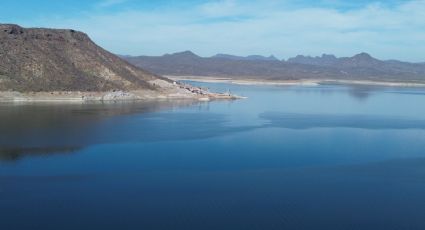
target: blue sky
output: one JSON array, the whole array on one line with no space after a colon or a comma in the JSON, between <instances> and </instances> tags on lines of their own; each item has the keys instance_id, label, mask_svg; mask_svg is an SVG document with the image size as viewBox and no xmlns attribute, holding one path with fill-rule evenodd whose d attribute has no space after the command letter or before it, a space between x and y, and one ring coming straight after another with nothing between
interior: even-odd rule
<instances>
[{"instance_id":1,"label":"blue sky","mask_svg":"<svg viewBox=\"0 0 425 230\"><path fill-rule=\"evenodd\" d=\"M398 59L419 62L425 62L425 1L409 0L368 1L364 0L351 1L335 0L253 0L249 1L237 0L108 0L89 1L85 0L48 0L44 1L0 0L0 23L14 23L29 27L73 28L88 33L95 42L114 53L136 55L159 55L187 50L191 50L202 56L209 56L218 53L227 53L241 55L257 54L266 55L273 54L280 58L286 58L300 54L316 56L326 52L341 56L350 56L362 52L367 52L381 59Z\"/></svg>"}]
</instances>

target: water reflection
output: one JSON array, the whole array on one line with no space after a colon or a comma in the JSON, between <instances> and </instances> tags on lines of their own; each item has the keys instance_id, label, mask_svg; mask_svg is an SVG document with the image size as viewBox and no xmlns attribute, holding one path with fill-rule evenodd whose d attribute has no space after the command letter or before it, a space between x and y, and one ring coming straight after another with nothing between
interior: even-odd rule
<instances>
[{"instance_id":1,"label":"water reflection","mask_svg":"<svg viewBox=\"0 0 425 230\"><path fill-rule=\"evenodd\" d=\"M60 106L14 106L2 107L0 127L2 131L0 142L0 160L17 160L25 156L33 156L50 154L71 153L87 146L107 143L160 141L201 139L266 128L308 129L313 128L343 128L378 129L425 129L425 120L403 118L402 117L342 114L302 114L278 112L263 112L257 116L265 122L255 125L245 125L235 126L229 125L229 118L224 114L205 112L166 112L174 107L189 106L200 111L209 109L208 104L201 104L185 101L187 102L124 104L74 105ZM159 113L150 112L165 110Z\"/></svg>"},{"instance_id":2,"label":"water reflection","mask_svg":"<svg viewBox=\"0 0 425 230\"><path fill-rule=\"evenodd\" d=\"M206 112L210 108L208 103L189 101L165 101L163 102L131 103L87 104L69 105L62 106L58 105L32 105L10 106L0 106L0 128L1 132L0 145L0 160L17 160L24 156L33 156L47 154L69 153L91 145L109 143L158 141L199 139L213 137L228 133L240 132L258 128L258 126L227 127L226 115ZM199 112L174 113L169 111L178 108L189 106Z\"/></svg>"},{"instance_id":3,"label":"water reflection","mask_svg":"<svg viewBox=\"0 0 425 230\"><path fill-rule=\"evenodd\" d=\"M191 100L180 100L176 101L125 102L113 103L99 103L69 104L65 105L55 104L0 104L0 160L16 160L23 156L29 156L62 153L70 153L91 144L100 143L113 140L118 142L122 141L131 136L130 129L138 127L132 126L128 127L126 131L122 130L118 132L116 127L111 127L114 123L110 120L124 115L143 114L164 110L171 110L185 106L196 105L201 109L204 103ZM101 128L102 124L110 122L108 127ZM117 126L120 123L114 122Z\"/></svg>"},{"instance_id":4,"label":"water reflection","mask_svg":"<svg viewBox=\"0 0 425 230\"><path fill-rule=\"evenodd\" d=\"M362 88L352 87L348 92L350 96L351 96L359 101L364 101L368 99L371 95L372 92L377 89L369 88Z\"/></svg>"},{"instance_id":5,"label":"water reflection","mask_svg":"<svg viewBox=\"0 0 425 230\"><path fill-rule=\"evenodd\" d=\"M316 128L354 128L375 130L404 129L425 129L425 120L421 118L419 108L412 109L409 98L397 97L399 109L404 107L402 113L384 104L385 100L365 101L372 93L378 97L388 97L387 91L405 93L409 97L417 97L416 90L386 90L373 87L338 87L326 85L315 87L275 87L239 86L224 84L211 84L210 89L233 87L235 93L247 94L250 99L232 102L200 102L191 100L80 104L61 105L49 104L28 104L20 105L0 104L0 160L17 160L22 157L51 154L70 153L92 145L108 143L141 142L202 139L267 128L305 129ZM353 101L340 95L348 95L356 98L366 105L371 103L370 110L356 115L358 103L349 104ZM336 103L347 103L345 114L339 112ZM409 109L415 112L414 117L396 116L400 114L407 114ZM384 116L381 110L376 114L371 113L383 108L389 114ZM280 103L273 98L278 98L285 102ZM246 119L239 124L235 121ZM190 108L187 112L181 108ZM383 90L380 95L377 90ZM313 106L314 110L308 109Z\"/></svg>"},{"instance_id":6,"label":"water reflection","mask_svg":"<svg viewBox=\"0 0 425 230\"><path fill-rule=\"evenodd\" d=\"M81 150L81 148L77 147L46 147L24 148L19 147L15 148L8 148L0 147L0 161L15 161L27 156L45 156L53 154L70 154L75 152L79 150Z\"/></svg>"}]
</instances>

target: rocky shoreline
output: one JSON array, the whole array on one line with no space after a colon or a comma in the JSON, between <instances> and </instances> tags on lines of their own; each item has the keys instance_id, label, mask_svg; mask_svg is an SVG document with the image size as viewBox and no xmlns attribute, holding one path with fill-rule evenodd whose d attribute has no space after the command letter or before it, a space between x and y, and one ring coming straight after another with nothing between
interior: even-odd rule
<instances>
[{"instance_id":1,"label":"rocky shoreline","mask_svg":"<svg viewBox=\"0 0 425 230\"><path fill-rule=\"evenodd\" d=\"M243 98L235 95L209 92L208 90L199 87L195 87L187 84L175 82L171 83L164 80L156 80L149 83L160 88L158 91L150 90L117 91L103 92L64 91L42 92L28 92L6 91L0 91L0 102L78 102L101 101L120 101L170 99L188 99L204 101L217 100L229 100L240 99Z\"/></svg>"},{"instance_id":2,"label":"rocky shoreline","mask_svg":"<svg viewBox=\"0 0 425 230\"><path fill-rule=\"evenodd\" d=\"M0 102L79 102L102 101L114 101L149 100L172 99L188 99L204 101L217 100L221 99L224 100L233 100L243 98L233 95L221 94L217 93L199 94L181 94L177 93L163 94L150 93L145 91L142 92L138 91L132 91L126 92L122 91L110 92L62 92L64 91L56 92L32 92L24 93L13 91L0 92Z\"/></svg>"}]
</instances>

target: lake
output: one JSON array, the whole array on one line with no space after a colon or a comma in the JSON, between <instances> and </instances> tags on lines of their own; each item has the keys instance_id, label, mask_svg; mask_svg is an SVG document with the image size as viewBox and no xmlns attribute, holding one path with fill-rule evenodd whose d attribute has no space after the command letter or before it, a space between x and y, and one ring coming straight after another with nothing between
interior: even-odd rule
<instances>
[{"instance_id":1,"label":"lake","mask_svg":"<svg viewBox=\"0 0 425 230\"><path fill-rule=\"evenodd\" d=\"M61 230L72 229L182 229L186 230L287 229L425 229L425 90L412 88L357 87L337 85L301 86L252 86L190 82L217 91L229 91L249 98L244 100L203 102L177 101L77 104L0 104L0 229L8 230L23 229Z\"/></svg>"}]
</instances>

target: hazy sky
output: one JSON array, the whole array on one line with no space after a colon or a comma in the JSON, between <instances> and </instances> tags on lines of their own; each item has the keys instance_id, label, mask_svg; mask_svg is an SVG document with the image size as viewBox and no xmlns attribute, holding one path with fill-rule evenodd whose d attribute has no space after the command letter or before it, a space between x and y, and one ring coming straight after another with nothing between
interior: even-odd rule
<instances>
[{"instance_id":1,"label":"hazy sky","mask_svg":"<svg viewBox=\"0 0 425 230\"><path fill-rule=\"evenodd\" d=\"M280 58L286 58L300 54L316 56L326 52L341 56L350 56L364 51L382 59L396 59L425 62L425 0L417 1L401 0L375 1L358 0L354 1L332 0L252 0L248 1L236 0L122 0L101 0L97 1L81 0L48 0L44 1L0 0L0 23L15 23L28 27L50 27L78 29L88 33L95 42L114 53L137 55L159 55L181 51L190 50L202 56L208 56L218 53L227 53L241 55L255 54L268 55L273 54Z\"/></svg>"}]
</instances>

